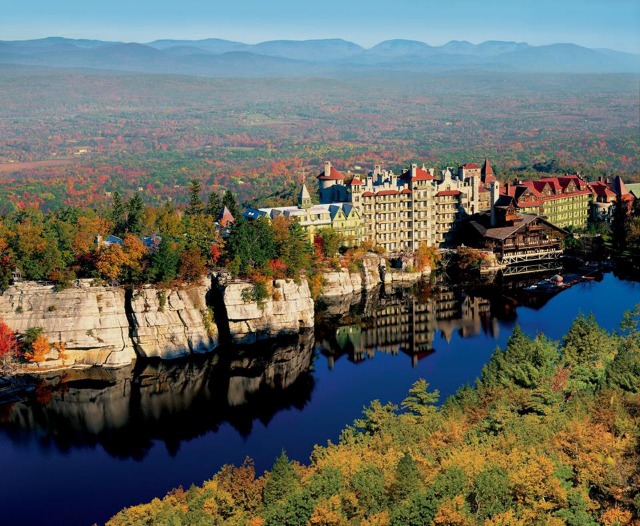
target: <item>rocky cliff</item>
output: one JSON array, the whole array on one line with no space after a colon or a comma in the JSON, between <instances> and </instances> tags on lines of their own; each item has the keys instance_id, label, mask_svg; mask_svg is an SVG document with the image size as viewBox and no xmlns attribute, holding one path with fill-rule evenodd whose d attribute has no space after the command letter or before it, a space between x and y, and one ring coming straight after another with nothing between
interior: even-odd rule
<instances>
[{"instance_id":1,"label":"rocky cliff","mask_svg":"<svg viewBox=\"0 0 640 526\"><path fill-rule=\"evenodd\" d=\"M212 311L208 309L205 299L209 288L207 283L179 290L161 289L148 285L132 293L130 300L131 335L136 352L141 356L146 358L157 357L165 359L172 359L195 353L204 353L213 350L218 344L218 331L214 321Z\"/></svg>"},{"instance_id":2,"label":"rocky cliff","mask_svg":"<svg viewBox=\"0 0 640 526\"><path fill-rule=\"evenodd\" d=\"M269 297L259 301L254 299L254 287L251 283L234 281L220 284L222 300L226 314L231 341L242 344L253 343L260 340L286 335L297 334L303 329L312 329L314 325L314 306L307 283L304 279L298 284L291 280L281 280L273 280L269 287Z\"/></svg>"},{"instance_id":3,"label":"rocky cliff","mask_svg":"<svg viewBox=\"0 0 640 526\"><path fill-rule=\"evenodd\" d=\"M118 288L97 286L91 288L89 280L80 280L79 286L57 292L53 286L29 282L20 283L10 287L0 296L0 316L14 331L21 332L34 327L41 327L51 343L62 342L66 345L67 365L78 364L112 366L130 365L136 356L129 335L129 327L125 311L125 291ZM62 365L52 354L53 365Z\"/></svg>"}]
</instances>

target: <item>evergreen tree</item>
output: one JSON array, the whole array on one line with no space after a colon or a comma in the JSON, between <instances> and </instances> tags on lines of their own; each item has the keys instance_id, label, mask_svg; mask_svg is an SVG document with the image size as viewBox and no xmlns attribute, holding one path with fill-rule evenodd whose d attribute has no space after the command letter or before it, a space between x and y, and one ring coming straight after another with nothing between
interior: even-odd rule
<instances>
[{"instance_id":1,"label":"evergreen tree","mask_svg":"<svg viewBox=\"0 0 640 526\"><path fill-rule=\"evenodd\" d=\"M563 364L571 370L570 388L577 390L585 388L593 390L604 380L606 367L614 359L618 345L618 339L610 335L599 326L592 313L587 317L580 313L573 322L564 339L563 356Z\"/></svg>"},{"instance_id":2,"label":"evergreen tree","mask_svg":"<svg viewBox=\"0 0 640 526\"><path fill-rule=\"evenodd\" d=\"M640 393L640 339L628 338L620 348L618 353L607 369L607 384L612 387L617 388L634 393Z\"/></svg>"},{"instance_id":3,"label":"evergreen tree","mask_svg":"<svg viewBox=\"0 0 640 526\"><path fill-rule=\"evenodd\" d=\"M507 472L503 469L499 467L491 467L480 472L476 477L473 485L472 502L475 509L475 512L481 523L497 514L502 513L508 510L512 504L511 491L509 485L509 480Z\"/></svg>"},{"instance_id":4,"label":"evergreen tree","mask_svg":"<svg viewBox=\"0 0 640 526\"><path fill-rule=\"evenodd\" d=\"M395 482L392 488L392 497L395 502L404 500L412 496L418 492L422 485L422 480L415 459L406 451L397 464L395 476Z\"/></svg>"},{"instance_id":5,"label":"evergreen tree","mask_svg":"<svg viewBox=\"0 0 640 526\"><path fill-rule=\"evenodd\" d=\"M211 216L214 220L218 218L223 209L223 205L222 201L219 196L216 192L211 192L209 195L207 204L205 210L206 213Z\"/></svg>"},{"instance_id":6,"label":"evergreen tree","mask_svg":"<svg viewBox=\"0 0 640 526\"><path fill-rule=\"evenodd\" d=\"M407 410L417 416L423 416L434 413L436 410L435 405L439 398L439 391L428 392L429 385L425 380L421 378L414 383L410 389L407 397L402 401L401 406L402 408Z\"/></svg>"},{"instance_id":7,"label":"evergreen tree","mask_svg":"<svg viewBox=\"0 0 640 526\"><path fill-rule=\"evenodd\" d=\"M482 384L488 387L511 387L515 386L527 388L539 387L544 380L548 379L553 375L559 356L558 350L555 344L543 335L539 334L532 340L523 333L517 324L508 341L505 351L497 350L482 371Z\"/></svg>"},{"instance_id":8,"label":"evergreen tree","mask_svg":"<svg viewBox=\"0 0 640 526\"><path fill-rule=\"evenodd\" d=\"M309 271L311 267L313 250L306 233L298 222L295 221L290 224L286 242L278 248L278 252L287 267L287 274L291 277L298 277L301 271Z\"/></svg>"},{"instance_id":9,"label":"evergreen tree","mask_svg":"<svg viewBox=\"0 0 640 526\"><path fill-rule=\"evenodd\" d=\"M263 492L263 501L266 506L270 506L282 501L295 492L298 487L298 482L293 467L284 450L281 453L277 458L272 468L265 481Z\"/></svg>"},{"instance_id":10,"label":"evergreen tree","mask_svg":"<svg viewBox=\"0 0 640 526\"><path fill-rule=\"evenodd\" d=\"M627 240L628 204L618 195L614 204L613 215L611 225L613 242L615 247L619 250L623 250L626 246Z\"/></svg>"},{"instance_id":11,"label":"evergreen tree","mask_svg":"<svg viewBox=\"0 0 640 526\"><path fill-rule=\"evenodd\" d=\"M226 206L233 216L236 221L238 221L241 215L241 212L234 195L231 191L227 190L224 194L222 199L222 203L223 207Z\"/></svg>"},{"instance_id":12,"label":"evergreen tree","mask_svg":"<svg viewBox=\"0 0 640 526\"><path fill-rule=\"evenodd\" d=\"M137 191L127 204L127 210L126 231L137 235L141 233L143 228L142 219L144 212L144 204L138 192Z\"/></svg>"},{"instance_id":13,"label":"evergreen tree","mask_svg":"<svg viewBox=\"0 0 640 526\"><path fill-rule=\"evenodd\" d=\"M236 221L231 229L225 244L228 258L237 268L233 269L237 274L246 275L251 271L266 269L270 260L275 259L278 255L272 228L268 221L262 218L251 222L241 219Z\"/></svg>"},{"instance_id":14,"label":"evergreen tree","mask_svg":"<svg viewBox=\"0 0 640 526\"><path fill-rule=\"evenodd\" d=\"M365 465L354 474L351 481L353 488L358 496L359 506L364 511L366 516L380 512L387 506L387 496L385 488L385 483L384 474L379 468L369 465Z\"/></svg>"},{"instance_id":15,"label":"evergreen tree","mask_svg":"<svg viewBox=\"0 0 640 526\"><path fill-rule=\"evenodd\" d=\"M163 236L157 251L152 254L150 264L147 272L150 280L154 282L160 282L167 283L175 279L177 275L180 258L180 254L166 236Z\"/></svg>"},{"instance_id":16,"label":"evergreen tree","mask_svg":"<svg viewBox=\"0 0 640 526\"><path fill-rule=\"evenodd\" d=\"M201 200L200 196L202 189L202 185L200 181L195 179L190 182L189 189L189 202L184 214L191 215L200 214L204 212L204 205Z\"/></svg>"},{"instance_id":17,"label":"evergreen tree","mask_svg":"<svg viewBox=\"0 0 640 526\"><path fill-rule=\"evenodd\" d=\"M113 195L113 200L111 209L109 213L109 218L114 225L113 230L114 234L121 237L124 236L126 229L126 208L120 193L116 191Z\"/></svg>"}]
</instances>

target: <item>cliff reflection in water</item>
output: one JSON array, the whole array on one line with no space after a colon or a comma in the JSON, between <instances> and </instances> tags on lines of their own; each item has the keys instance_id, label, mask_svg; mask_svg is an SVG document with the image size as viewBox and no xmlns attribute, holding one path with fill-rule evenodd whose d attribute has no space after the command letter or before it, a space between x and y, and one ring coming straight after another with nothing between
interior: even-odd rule
<instances>
[{"instance_id":1,"label":"cliff reflection in water","mask_svg":"<svg viewBox=\"0 0 640 526\"><path fill-rule=\"evenodd\" d=\"M194 358L177 362L139 362L136 367L113 370L94 368L51 375L25 400L3 407L0 413L0 428L19 443L35 436L41 445L61 449L99 445L115 457L143 458L157 439L163 441L171 454L176 454L181 442L218 429L223 423L228 422L243 436L249 435L256 419L266 425L278 411L294 407L301 410L310 399L314 386L313 377L310 373L313 353L313 334L304 334L290 342L280 341L271 348L261 344L260 353L235 349L205 358Z\"/></svg>"},{"instance_id":2,"label":"cliff reflection in water","mask_svg":"<svg viewBox=\"0 0 640 526\"><path fill-rule=\"evenodd\" d=\"M395 355L401 352L409 355L414 366L422 358L434 351L434 339L439 333L448 343L455 332L464 338L484 333L497 339L499 331L499 322L492 314L492 303L489 298L476 295L469 295L461 290L445 288L434 289L424 285L411 292L400 290L363 297L361 302L352 304L348 312L340 316L332 305L327 308L327 320L316 329L317 346L328 359L329 367L333 367L336 359L344 355L355 364L371 357L377 352Z\"/></svg>"}]
</instances>

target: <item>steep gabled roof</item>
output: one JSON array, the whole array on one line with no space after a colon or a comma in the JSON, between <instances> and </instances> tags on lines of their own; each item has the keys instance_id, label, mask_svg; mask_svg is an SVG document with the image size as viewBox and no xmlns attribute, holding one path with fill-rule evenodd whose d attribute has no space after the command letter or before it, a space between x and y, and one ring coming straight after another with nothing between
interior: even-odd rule
<instances>
[{"instance_id":1,"label":"steep gabled roof","mask_svg":"<svg viewBox=\"0 0 640 526\"><path fill-rule=\"evenodd\" d=\"M305 184L303 182L298 198L299 202L300 201L304 199L310 199L311 197L309 192Z\"/></svg>"},{"instance_id":2,"label":"steep gabled roof","mask_svg":"<svg viewBox=\"0 0 640 526\"><path fill-rule=\"evenodd\" d=\"M492 167L490 161L486 157L483 164L483 165L481 169L481 174L484 175L495 175Z\"/></svg>"},{"instance_id":3,"label":"steep gabled roof","mask_svg":"<svg viewBox=\"0 0 640 526\"><path fill-rule=\"evenodd\" d=\"M611 190L616 193L617 196L623 197L630 193L622 179L618 174L615 178L611 185Z\"/></svg>"},{"instance_id":4,"label":"steep gabled roof","mask_svg":"<svg viewBox=\"0 0 640 526\"><path fill-rule=\"evenodd\" d=\"M226 206L225 206L218 216L217 220L218 224L222 227L227 227L231 223L236 222L234 217Z\"/></svg>"},{"instance_id":5,"label":"steep gabled roof","mask_svg":"<svg viewBox=\"0 0 640 526\"><path fill-rule=\"evenodd\" d=\"M479 233L485 237L502 241L504 240L525 226L535 221L540 221L563 235L568 235L567 231L551 223L542 217L535 214L518 214L519 221L510 226L487 228L475 221L472 221L471 224Z\"/></svg>"}]
</instances>

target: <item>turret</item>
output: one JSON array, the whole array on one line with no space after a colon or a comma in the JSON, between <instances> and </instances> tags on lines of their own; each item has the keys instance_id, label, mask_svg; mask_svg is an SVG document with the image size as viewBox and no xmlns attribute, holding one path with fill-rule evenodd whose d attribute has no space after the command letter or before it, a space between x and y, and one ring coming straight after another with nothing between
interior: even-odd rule
<instances>
[{"instance_id":1,"label":"turret","mask_svg":"<svg viewBox=\"0 0 640 526\"><path fill-rule=\"evenodd\" d=\"M300 192L298 196L298 207L302 209L310 208L312 206L311 197L305 184L303 182Z\"/></svg>"}]
</instances>

